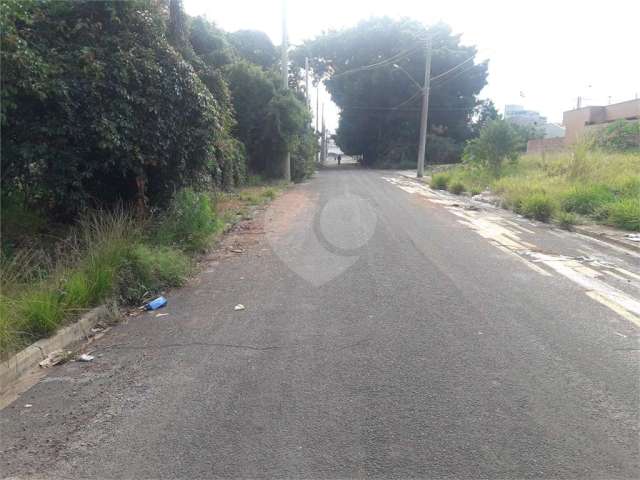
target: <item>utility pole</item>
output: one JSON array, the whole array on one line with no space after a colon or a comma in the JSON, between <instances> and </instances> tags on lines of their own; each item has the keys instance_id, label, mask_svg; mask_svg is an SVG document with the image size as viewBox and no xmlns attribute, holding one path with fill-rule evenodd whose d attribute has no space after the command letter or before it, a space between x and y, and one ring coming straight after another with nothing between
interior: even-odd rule
<instances>
[{"instance_id":1,"label":"utility pole","mask_svg":"<svg viewBox=\"0 0 640 480\"><path fill-rule=\"evenodd\" d=\"M309 61L308 57L305 57L305 94L307 102L307 105L309 109L311 108L311 104L309 86Z\"/></svg>"},{"instance_id":2,"label":"utility pole","mask_svg":"<svg viewBox=\"0 0 640 480\"><path fill-rule=\"evenodd\" d=\"M326 161L326 129L324 115L324 102L322 105L322 122L321 143L321 163L324 165Z\"/></svg>"},{"instance_id":3,"label":"utility pole","mask_svg":"<svg viewBox=\"0 0 640 480\"><path fill-rule=\"evenodd\" d=\"M320 133L319 132L319 83L316 87L316 132Z\"/></svg>"},{"instance_id":4,"label":"utility pole","mask_svg":"<svg viewBox=\"0 0 640 480\"><path fill-rule=\"evenodd\" d=\"M283 10L282 13L282 44L281 61L283 89L288 90L288 49L287 26L287 0L283 0L282 5ZM290 153L287 149L284 160L283 171L284 180L287 182L291 181Z\"/></svg>"},{"instance_id":5,"label":"utility pole","mask_svg":"<svg viewBox=\"0 0 640 480\"><path fill-rule=\"evenodd\" d=\"M420 131L419 146L417 164L417 177L422 178L424 174L424 165L426 149L427 122L428 120L428 108L430 88L431 53L431 37L429 36L426 41L426 61L424 83L422 94L422 105Z\"/></svg>"}]
</instances>

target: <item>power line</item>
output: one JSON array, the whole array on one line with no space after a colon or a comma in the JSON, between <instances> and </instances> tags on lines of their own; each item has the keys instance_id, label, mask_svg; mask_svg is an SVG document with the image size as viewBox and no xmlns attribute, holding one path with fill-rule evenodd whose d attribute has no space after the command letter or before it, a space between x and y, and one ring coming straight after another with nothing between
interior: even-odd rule
<instances>
[{"instance_id":1,"label":"power line","mask_svg":"<svg viewBox=\"0 0 640 480\"><path fill-rule=\"evenodd\" d=\"M474 53L474 55L468 58L462 62L453 67L446 71L434 77L431 77L431 81L434 81L442 77L455 70L466 63L474 59L476 55Z\"/></svg>"},{"instance_id":2,"label":"power line","mask_svg":"<svg viewBox=\"0 0 640 480\"><path fill-rule=\"evenodd\" d=\"M372 70L378 68L385 66L389 64L397 61L401 58L410 54L416 51L422 46L417 45L403 52L400 52L380 62L365 66L358 67L348 71L332 75L330 79L338 78L345 75L356 73L362 71Z\"/></svg>"},{"instance_id":3,"label":"power line","mask_svg":"<svg viewBox=\"0 0 640 480\"><path fill-rule=\"evenodd\" d=\"M444 81L441 80L440 82L435 84L436 85L432 85L432 88L438 86L445 85L447 80L448 81L452 81L452 80L469 71L478 66L474 64L469 67L458 72L456 72L456 74L449 78Z\"/></svg>"}]
</instances>

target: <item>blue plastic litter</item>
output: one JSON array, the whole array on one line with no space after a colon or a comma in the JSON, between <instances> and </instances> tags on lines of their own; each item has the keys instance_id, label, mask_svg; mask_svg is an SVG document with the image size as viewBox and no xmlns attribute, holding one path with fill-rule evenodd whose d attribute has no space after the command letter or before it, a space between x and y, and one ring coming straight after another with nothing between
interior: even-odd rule
<instances>
[{"instance_id":1,"label":"blue plastic litter","mask_svg":"<svg viewBox=\"0 0 640 480\"><path fill-rule=\"evenodd\" d=\"M167 300L165 297L161 296L157 298L146 304L146 309L149 310L156 310L163 307L167 304Z\"/></svg>"}]
</instances>

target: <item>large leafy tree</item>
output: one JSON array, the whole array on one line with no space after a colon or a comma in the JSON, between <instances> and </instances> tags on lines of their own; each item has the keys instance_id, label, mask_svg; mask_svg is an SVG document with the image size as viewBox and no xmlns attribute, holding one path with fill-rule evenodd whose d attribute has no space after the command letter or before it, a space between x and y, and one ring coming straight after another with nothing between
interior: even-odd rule
<instances>
[{"instance_id":1,"label":"large leafy tree","mask_svg":"<svg viewBox=\"0 0 640 480\"><path fill-rule=\"evenodd\" d=\"M309 174L314 155L314 149L313 132L309 129L310 119L303 99L296 93L281 90L279 77L273 67L277 56L275 47L267 36L261 32L245 30L227 34L200 16L191 22L191 45L198 59L194 64L205 82L223 104L230 103L234 112L230 128L235 137L243 143L247 154L249 170L253 173L274 177L281 175L282 158L287 150L292 152L294 179L300 179ZM228 86L228 94L219 93L220 87L210 80L211 71L217 73L224 72L224 85Z\"/></svg>"},{"instance_id":2,"label":"large leafy tree","mask_svg":"<svg viewBox=\"0 0 640 480\"><path fill-rule=\"evenodd\" d=\"M429 112L429 131L431 135L449 138L450 142L461 143L472 135L470 123L477 101L477 95L486 83L487 63L474 64L475 48L461 45L459 36L453 35L446 25L440 24L427 28L417 21L374 18L349 29L326 33L298 48L294 55L297 65L301 66L305 56L310 57L316 80L324 79L326 87L341 111L337 140L340 147L348 154L363 154L365 164L374 164L416 155L419 123L420 92L418 83L422 84L425 67L425 38L432 37L432 83ZM444 73L457 66L451 73Z\"/></svg>"},{"instance_id":3,"label":"large leafy tree","mask_svg":"<svg viewBox=\"0 0 640 480\"><path fill-rule=\"evenodd\" d=\"M251 30L240 30L229 34L229 41L239 55L247 61L257 65L265 69L270 69L274 66L278 59L278 53L275 47L268 37L264 32Z\"/></svg>"},{"instance_id":4,"label":"large leafy tree","mask_svg":"<svg viewBox=\"0 0 640 480\"><path fill-rule=\"evenodd\" d=\"M2 193L19 192L40 205L47 205L65 216L89 205L108 205L118 201L161 204L180 186L207 180L224 152L224 120L226 113L190 65L167 40L167 12L163 3L152 0L132 0L119 2L82 0L74 2L47 1L21 4L13 16L3 16L2 59L3 71Z\"/></svg>"}]
</instances>

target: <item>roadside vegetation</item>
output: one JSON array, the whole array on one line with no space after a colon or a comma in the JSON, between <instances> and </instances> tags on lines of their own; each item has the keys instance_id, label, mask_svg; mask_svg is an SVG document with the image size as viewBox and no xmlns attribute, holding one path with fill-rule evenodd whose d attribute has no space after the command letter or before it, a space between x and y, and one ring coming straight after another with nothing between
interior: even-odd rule
<instances>
[{"instance_id":1,"label":"roadside vegetation","mask_svg":"<svg viewBox=\"0 0 640 480\"><path fill-rule=\"evenodd\" d=\"M501 197L502 205L528 217L543 221L554 220L567 229L576 223L594 222L632 231L640 231L640 122L616 122L586 138L569 150L544 154L520 154L521 144L518 136L505 121L495 120L484 128L478 138L469 142L465 151L463 164L431 176L432 188L449 190L455 193L466 192L473 195L489 190Z\"/></svg>"},{"instance_id":2,"label":"roadside vegetation","mask_svg":"<svg viewBox=\"0 0 640 480\"><path fill-rule=\"evenodd\" d=\"M12 255L3 255L0 302L0 358L5 358L25 345L50 334L88 309L111 299L123 305L140 305L169 288L183 285L193 272L198 254L207 250L224 229L247 217L250 207L264 204L275 198L281 188L281 183L270 186L254 186L214 194L184 189L173 198L168 209L146 219L138 219L132 212L121 209L87 212L68 231L64 238L52 242L50 238L43 236L28 248L24 248Z\"/></svg>"},{"instance_id":3,"label":"roadside vegetation","mask_svg":"<svg viewBox=\"0 0 640 480\"><path fill-rule=\"evenodd\" d=\"M227 225L246 215L246 208L273 199L279 187L272 182L281 177L285 152L291 152L293 181L299 181L313 174L317 145L305 99L303 83L295 71L287 91L280 84L277 49L264 33L253 31L225 32L206 19L186 16L180 0L143 0L105 1L5 0L0 9L2 81L0 121L2 126L1 195L0 357L4 357L24 345L48 335L89 308L111 299L137 306L167 288L182 285L192 271L197 254L207 249ZM234 203L233 214L221 207Z\"/></svg>"}]
</instances>

